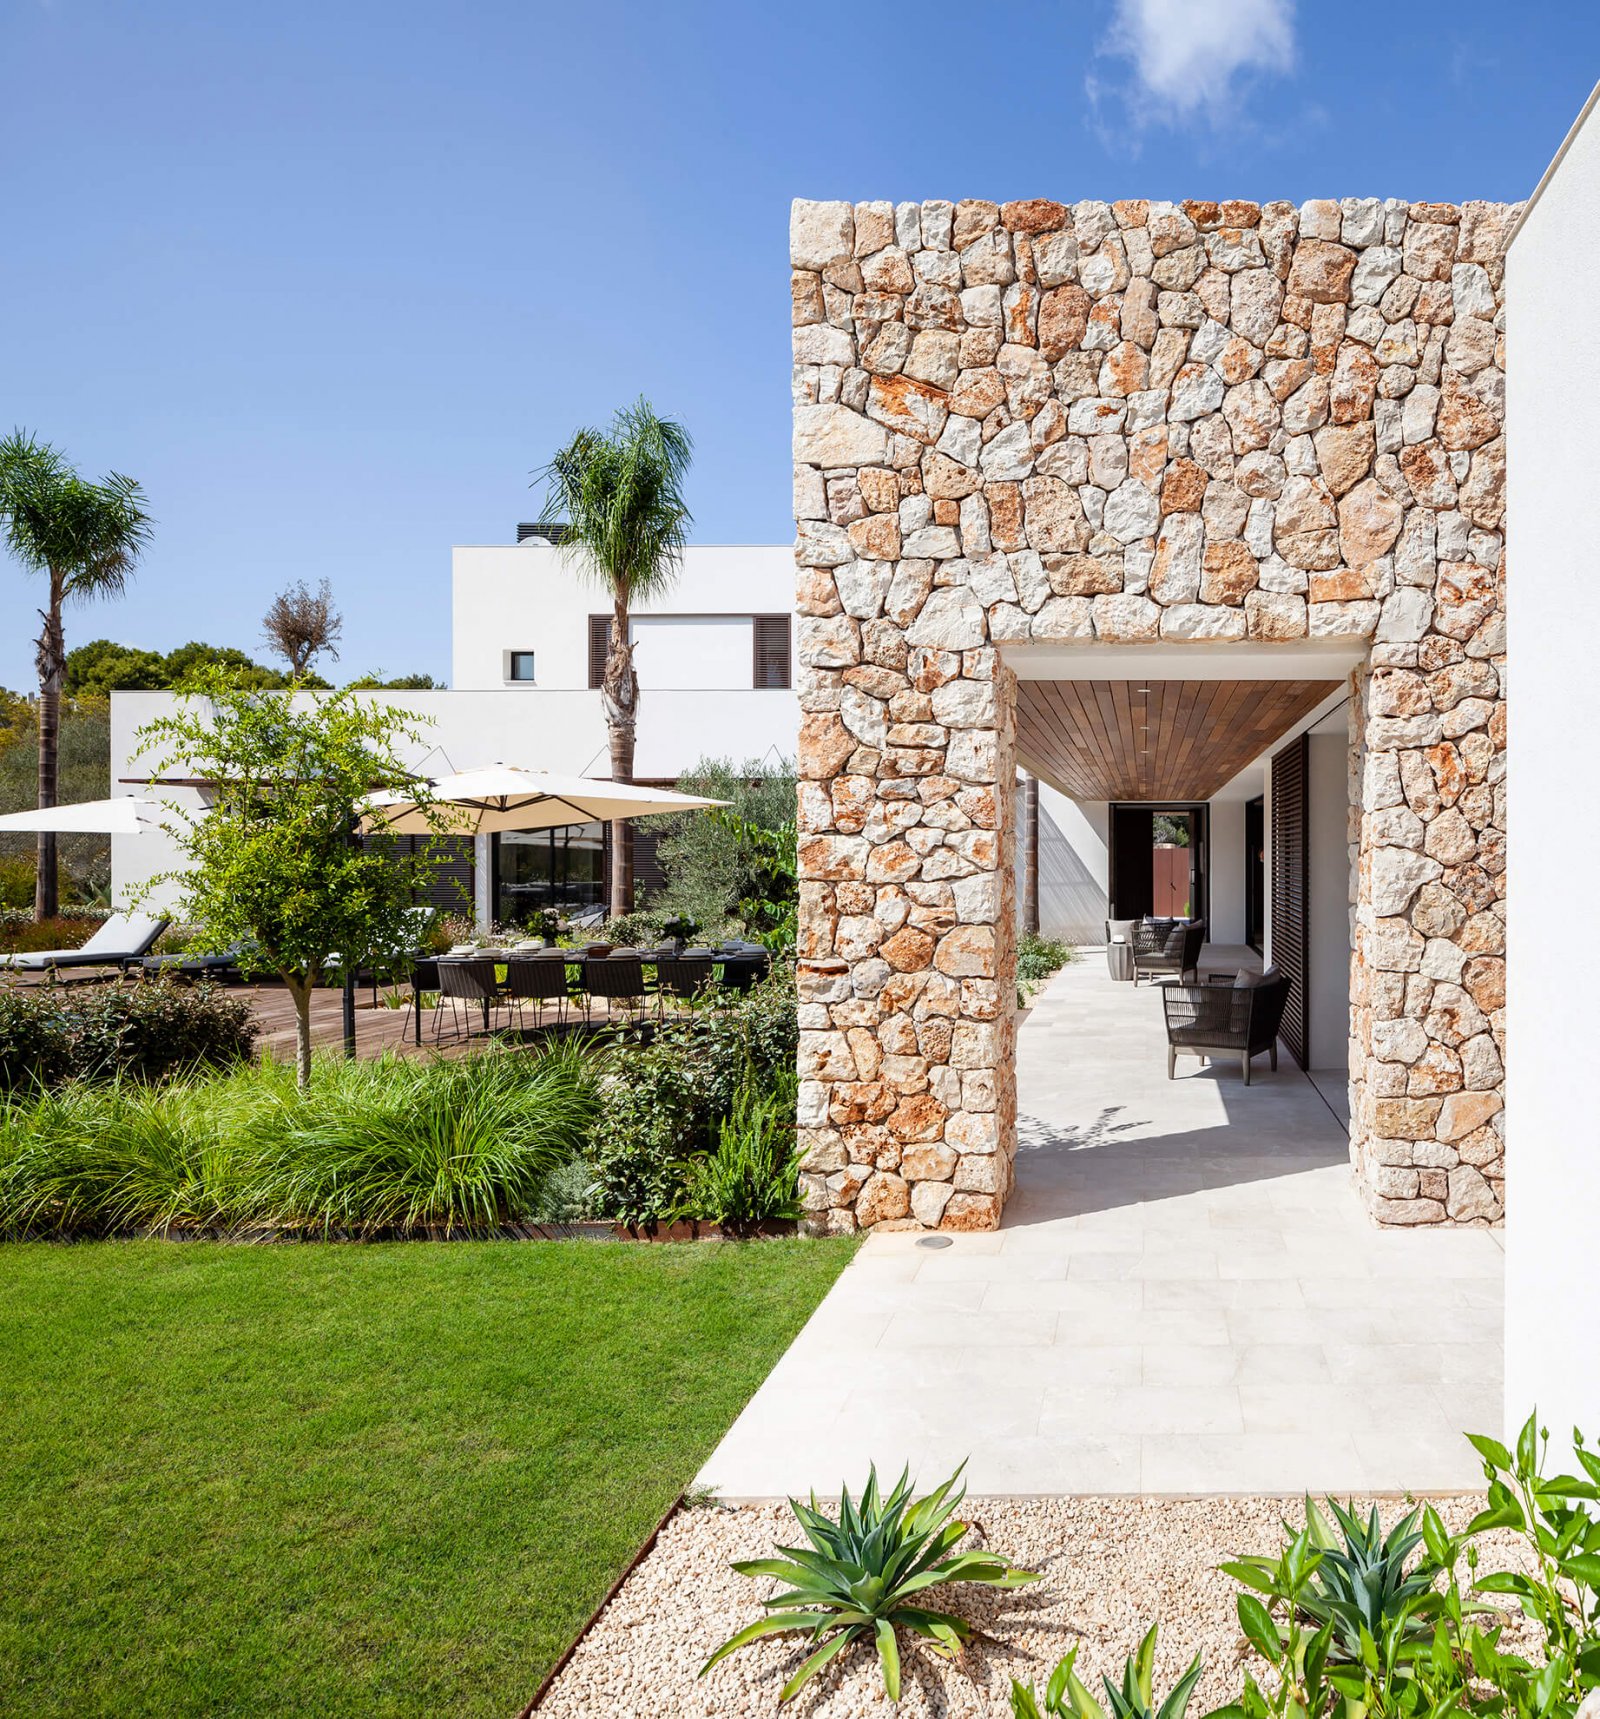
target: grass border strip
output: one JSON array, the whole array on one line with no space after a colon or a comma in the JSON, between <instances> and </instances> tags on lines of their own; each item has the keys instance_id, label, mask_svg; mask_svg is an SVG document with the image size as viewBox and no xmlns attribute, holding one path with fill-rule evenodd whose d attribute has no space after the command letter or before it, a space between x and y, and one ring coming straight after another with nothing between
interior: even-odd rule
<instances>
[{"instance_id":1,"label":"grass border strip","mask_svg":"<svg viewBox=\"0 0 1600 1719\"><path fill-rule=\"evenodd\" d=\"M546 1674L529 1702L517 1715L517 1719L531 1719L583 1641L635 1571L656 1545L660 1534L671 1519L684 1509L686 1493L679 1491L624 1569L617 1577L576 1634Z\"/></svg>"}]
</instances>

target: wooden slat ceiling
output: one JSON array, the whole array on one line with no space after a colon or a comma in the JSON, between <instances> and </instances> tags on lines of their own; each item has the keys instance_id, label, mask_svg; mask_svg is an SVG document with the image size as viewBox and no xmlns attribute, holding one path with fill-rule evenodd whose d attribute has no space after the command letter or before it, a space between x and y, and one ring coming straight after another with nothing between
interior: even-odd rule
<instances>
[{"instance_id":1,"label":"wooden slat ceiling","mask_svg":"<svg viewBox=\"0 0 1600 1719\"><path fill-rule=\"evenodd\" d=\"M1338 688L1334 681L1076 681L1020 681L1018 687L1018 753L1023 766L1073 797L1089 800L1190 802L1209 798Z\"/></svg>"}]
</instances>

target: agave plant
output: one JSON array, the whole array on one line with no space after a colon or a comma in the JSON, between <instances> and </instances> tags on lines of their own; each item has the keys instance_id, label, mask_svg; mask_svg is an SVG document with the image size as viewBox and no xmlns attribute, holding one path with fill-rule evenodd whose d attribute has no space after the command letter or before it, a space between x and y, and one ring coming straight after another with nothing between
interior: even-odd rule
<instances>
[{"instance_id":1,"label":"agave plant","mask_svg":"<svg viewBox=\"0 0 1600 1719\"><path fill-rule=\"evenodd\" d=\"M1326 1502L1334 1522L1308 1497L1305 1534L1319 1557L1295 1603L1303 1621L1315 1629L1330 1625L1329 1656L1330 1663L1360 1663L1363 1633L1373 1642L1383 1639L1387 1626L1404 1616L1403 1633L1420 1647L1432 1638L1433 1621L1443 1602L1434 1588L1442 1567L1428 1551L1408 1571L1406 1562L1425 1537L1416 1527L1419 1512L1413 1509L1385 1535L1376 1505L1364 1524L1351 1509L1330 1498ZM1276 1582L1277 1559L1248 1557L1222 1564L1221 1571L1274 1600L1285 1599Z\"/></svg>"},{"instance_id":2,"label":"agave plant","mask_svg":"<svg viewBox=\"0 0 1600 1719\"><path fill-rule=\"evenodd\" d=\"M957 1615L916 1605L917 1596L936 1585L971 1582L1010 1590L1040 1579L992 1552L954 1550L969 1528L953 1515L964 1494L960 1470L926 1496L912 1500L908 1470L885 1496L881 1494L874 1466L858 1504L843 1490L837 1522L820 1513L814 1493L808 1506L789 1500L810 1545L778 1548L777 1557L734 1563L733 1568L744 1576L773 1578L787 1585L764 1603L770 1614L739 1631L714 1652L701 1669L702 1676L727 1655L764 1637L802 1631L817 1645L779 1694L780 1703L789 1701L815 1675L860 1638L875 1642L885 1690L891 1702L900 1697L901 1667L897 1630L926 1638L935 1652L953 1658L973 1632L973 1625Z\"/></svg>"},{"instance_id":3,"label":"agave plant","mask_svg":"<svg viewBox=\"0 0 1600 1719\"><path fill-rule=\"evenodd\" d=\"M1183 1719L1203 1667L1198 1653L1166 1697L1157 1706L1153 1673L1158 1626L1152 1626L1141 1642L1137 1652L1126 1660L1120 1689L1107 1678L1102 1679L1110 1709L1109 1719ZM1057 1665L1044 1694L1042 1708L1037 1693L1013 1680L1010 1695L1013 1719L1108 1719L1108 1714L1075 1674L1075 1663L1078 1647L1076 1643Z\"/></svg>"}]
</instances>

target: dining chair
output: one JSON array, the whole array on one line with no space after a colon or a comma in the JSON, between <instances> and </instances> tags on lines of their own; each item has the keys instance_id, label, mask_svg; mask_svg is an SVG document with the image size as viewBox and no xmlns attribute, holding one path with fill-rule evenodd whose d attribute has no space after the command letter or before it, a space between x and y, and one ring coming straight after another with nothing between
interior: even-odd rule
<instances>
[{"instance_id":1,"label":"dining chair","mask_svg":"<svg viewBox=\"0 0 1600 1719\"><path fill-rule=\"evenodd\" d=\"M527 1004L534 1004L535 1026L542 1022L545 1003L554 1002L557 1008L557 1025L564 1024L569 997L564 956L560 954L531 954L507 962L507 979L504 996L509 1007L514 1008L517 1015L519 1028L524 1025L524 1014Z\"/></svg>"},{"instance_id":2,"label":"dining chair","mask_svg":"<svg viewBox=\"0 0 1600 1719\"><path fill-rule=\"evenodd\" d=\"M592 999L604 999L609 1016L611 1004L619 1004L625 1017L633 1021L642 1020L645 1009L645 989L642 963L636 952L625 955L615 954L586 961L584 967L586 989Z\"/></svg>"},{"instance_id":3,"label":"dining chair","mask_svg":"<svg viewBox=\"0 0 1600 1719\"><path fill-rule=\"evenodd\" d=\"M464 1031L470 1036L470 1009L475 1006L481 1011L486 1031L490 1030L494 1011L504 1007L496 976L496 963L493 959L473 958L455 959L441 958L438 964L440 991L440 1006L435 1012L435 1042L439 1043L445 1001L449 1002L453 1031L461 1031L461 1010L468 1010L468 1023Z\"/></svg>"}]
</instances>

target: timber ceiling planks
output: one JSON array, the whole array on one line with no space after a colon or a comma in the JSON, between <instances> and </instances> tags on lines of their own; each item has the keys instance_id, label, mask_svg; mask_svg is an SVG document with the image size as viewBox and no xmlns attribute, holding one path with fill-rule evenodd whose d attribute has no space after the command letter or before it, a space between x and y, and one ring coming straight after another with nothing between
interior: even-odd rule
<instances>
[{"instance_id":1,"label":"timber ceiling planks","mask_svg":"<svg viewBox=\"0 0 1600 1719\"><path fill-rule=\"evenodd\" d=\"M1063 791L1084 800L1189 802L1209 798L1338 688L1335 681L1090 681L1024 681L1018 683L1018 748L1021 763Z\"/></svg>"}]
</instances>

